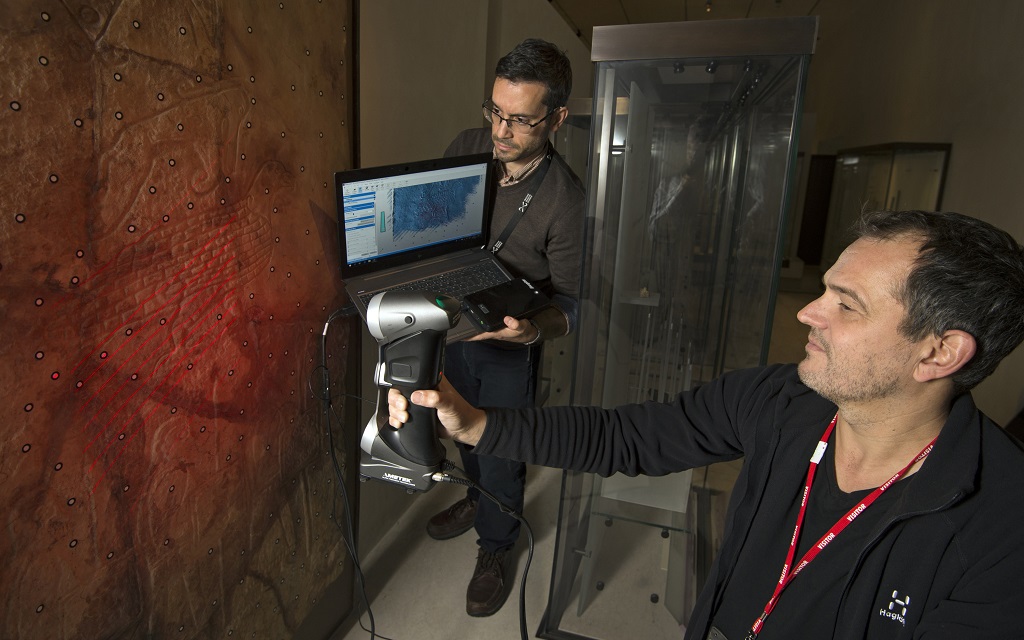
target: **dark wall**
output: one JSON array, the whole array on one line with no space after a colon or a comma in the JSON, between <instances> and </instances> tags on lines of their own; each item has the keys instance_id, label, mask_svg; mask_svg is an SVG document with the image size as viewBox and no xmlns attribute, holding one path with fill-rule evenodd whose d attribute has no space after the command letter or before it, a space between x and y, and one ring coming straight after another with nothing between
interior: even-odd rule
<instances>
[{"instance_id":1,"label":"dark wall","mask_svg":"<svg viewBox=\"0 0 1024 640\"><path fill-rule=\"evenodd\" d=\"M58 2L7 0L0 16L0 325L0 484L5 526L0 535L0 638L286 638L350 564L332 517L337 485L319 424L319 341L325 319L343 300L336 274L333 172L351 166L351 3L347 0L165 2L161 0ZM330 335L331 349L342 350L349 339L342 325ZM339 357L329 366L336 381L345 378Z\"/></svg>"}]
</instances>

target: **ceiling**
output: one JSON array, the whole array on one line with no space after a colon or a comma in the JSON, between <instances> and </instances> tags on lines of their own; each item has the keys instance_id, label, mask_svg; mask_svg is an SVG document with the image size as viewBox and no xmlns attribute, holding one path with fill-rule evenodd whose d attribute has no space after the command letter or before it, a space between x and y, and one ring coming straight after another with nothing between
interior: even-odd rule
<instances>
[{"instance_id":1,"label":"ceiling","mask_svg":"<svg viewBox=\"0 0 1024 640\"><path fill-rule=\"evenodd\" d=\"M818 15L820 5L830 0L549 0L551 5L557 10L585 44L590 48L593 26L637 24L694 20L787 17Z\"/></svg>"}]
</instances>

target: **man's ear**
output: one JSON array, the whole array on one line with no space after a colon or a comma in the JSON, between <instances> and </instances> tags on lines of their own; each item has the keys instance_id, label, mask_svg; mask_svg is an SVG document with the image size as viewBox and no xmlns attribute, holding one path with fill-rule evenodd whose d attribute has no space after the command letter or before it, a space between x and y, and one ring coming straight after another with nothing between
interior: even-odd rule
<instances>
[{"instance_id":1,"label":"man's ear","mask_svg":"<svg viewBox=\"0 0 1024 640\"><path fill-rule=\"evenodd\" d=\"M568 107L560 107L557 113L551 116L551 123L549 133L553 133L559 129L566 119L568 115Z\"/></svg>"},{"instance_id":2,"label":"man's ear","mask_svg":"<svg viewBox=\"0 0 1024 640\"><path fill-rule=\"evenodd\" d=\"M956 373L973 358L977 350L977 346L974 336L962 330L948 330L941 336L930 338L924 342L928 348L915 369L914 378L919 382L924 382L949 377Z\"/></svg>"}]
</instances>

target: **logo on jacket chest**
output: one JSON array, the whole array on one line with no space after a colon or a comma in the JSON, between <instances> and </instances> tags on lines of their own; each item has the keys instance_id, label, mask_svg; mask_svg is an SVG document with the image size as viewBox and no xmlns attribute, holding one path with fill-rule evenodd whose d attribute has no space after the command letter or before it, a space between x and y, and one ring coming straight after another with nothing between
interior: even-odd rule
<instances>
[{"instance_id":1,"label":"logo on jacket chest","mask_svg":"<svg viewBox=\"0 0 1024 640\"><path fill-rule=\"evenodd\" d=\"M911 599L909 595L901 593L895 589L891 595L890 600L887 607L882 607L877 614L881 617L895 621L904 626L906 625L906 617L908 609L911 604Z\"/></svg>"}]
</instances>

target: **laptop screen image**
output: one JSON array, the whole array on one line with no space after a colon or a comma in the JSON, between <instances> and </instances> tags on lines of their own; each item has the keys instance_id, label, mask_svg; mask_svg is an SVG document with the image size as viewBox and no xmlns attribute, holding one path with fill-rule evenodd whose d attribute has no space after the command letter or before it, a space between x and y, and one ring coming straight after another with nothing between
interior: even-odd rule
<instances>
[{"instance_id":1,"label":"laptop screen image","mask_svg":"<svg viewBox=\"0 0 1024 640\"><path fill-rule=\"evenodd\" d=\"M489 222L492 162L490 154L477 154L341 172L336 174L339 222L341 233L342 277L346 278L404 265L423 259L485 244Z\"/></svg>"}]
</instances>

